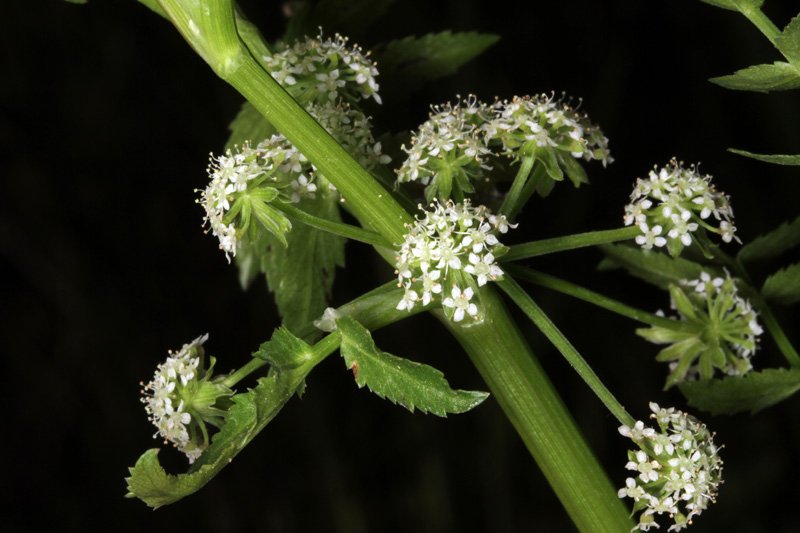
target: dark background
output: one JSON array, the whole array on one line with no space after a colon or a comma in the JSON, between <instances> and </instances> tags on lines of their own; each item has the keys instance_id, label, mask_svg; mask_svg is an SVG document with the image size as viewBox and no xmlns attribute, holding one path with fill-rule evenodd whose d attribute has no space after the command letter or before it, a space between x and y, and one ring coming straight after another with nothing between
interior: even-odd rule
<instances>
[{"instance_id":1,"label":"dark background","mask_svg":"<svg viewBox=\"0 0 800 533\"><path fill-rule=\"evenodd\" d=\"M169 529L204 531L569 531L573 528L522 444L491 399L470 414L441 419L412 414L357 389L336 356L312 373L304 399L294 401L219 477L194 496L154 513L137 500L125 500L124 475L142 451L157 444L138 398L140 380L148 380L167 351L207 331L212 335L207 346L223 368L239 366L279 322L263 282L244 293L212 237L204 236L193 189L205 186L208 151L219 151L241 97L214 76L171 27L134 1L96 1L87 6L10 0L0 8L0 145L3 149L0 202L0 343L4 401L2 499L4 527L17 532L48 524L66 530L165 531ZM356 38L367 47L392 38L447 29L496 32L503 40L457 75L430 86L424 93L371 110L381 128L410 130L425 118L428 106L471 91L485 98L556 90L584 98L584 108L609 136L616 163L608 168L588 167L593 184L578 191L562 186L526 214L516 239L529 239L618 226L634 178L674 156L702 165L731 196L744 241L797 214L798 170L749 161L724 151L730 145L763 152L800 152L798 93L766 95L725 91L705 79L779 56L745 18L695 1L439 2L398 1L388 16ZM800 434L797 397L756 416L703 417L724 444L725 479L718 503L698 519L694 531L800 531L797 513ZM657 348L634 336L631 322L539 289L532 292L634 416L645 417L649 400L686 408L679 393L660 391L666 369L653 360ZM617 435L616 423L549 345L521 320L537 352L616 485L623 484L626 442ZM431 318L417 317L376 335L381 348L437 365L458 388L481 388L481 380L461 350ZM599 253L590 249L535 262L537 266L651 310L667 306L667 295L618 273L596 273ZM333 301L338 304L390 278L391 271L357 244L348 250L349 269L340 272ZM241 4L270 39L282 34L281 3L250 1ZM766 11L783 27L799 6L771 0ZM757 368L783 364L770 342L754 361ZM794 341L799 341L796 313L781 316ZM160 456L183 468L172 450Z\"/></svg>"}]
</instances>

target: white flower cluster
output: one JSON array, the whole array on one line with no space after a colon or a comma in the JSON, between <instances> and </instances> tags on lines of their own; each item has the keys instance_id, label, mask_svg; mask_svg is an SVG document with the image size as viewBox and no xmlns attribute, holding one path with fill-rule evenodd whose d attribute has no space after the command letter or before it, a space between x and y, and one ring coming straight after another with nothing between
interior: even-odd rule
<instances>
[{"instance_id":1,"label":"white flower cluster","mask_svg":"<svg viewBox=\"0 0 800 533\"><path fill-rule=\"evenodd\" d=\"M676 319L682 327L673 329L656 326L636 331L639 335L657 344L671 344L659 353L656 360L670 363L670 374L667 381L668 386L690 379L712 379L715 368L727 375L742 375L752 370L751 358L758 346L758 338L763 332L756 313L749 301L740 296L734 279L728 274L724 277L714 277L703 271L699 279L681 281L681 287L670 286L671 304L679 315Z\"/></svg>"},{"instance_id":2,"label":"white flower cluster","mask_svg":"<svg viewBox=\"0 0 800 533\"><path fill-rule=\"evenodd\" d=\"M625 469L636 472L635 477L627 477L625 486L617 492L620 498L630 498L634 500L633 513L641 512L638 523L634 530L648 531L652 527L660 528L655 516L668 515L673 522L667 531L679 531L691 524L694 517L700 515L715 499L722 481L722 461L718 455L719 448L713 443L713 436L704 425L688 414L671 408L665 409L651 402L652 418L657 422L658 429L645 426L642 421L637 421L634 427L620 426L619 432L636 443L640 449L628 451L629 460Z\"/></svg>"},{"instance_id":3,"label":"white flower cluster","mask_svg":"<svg viewBox=\"0 0 800 533\"><path fill-rule=\"evenodd\" d=\"M604 167L613 161L608 148L608 140L597 126L591 123L587 115L581 113L566 99L555 100L554 95L541 94L533 96L515 96L509 101L496 101L492 107L495 116L483 127L488 141L499 140L506 155L516 158L535 153L537 149L554 148L562 159L568 156L578 159L601 161Z\"/></svg>"},{"instance_id":4,"label":"white flower cluster","mask_svg":"<svg viewBox=\"0 0 800 533\"><path fill-rule=\"evenodd\" d=\"M489 108L478 100L473 94L462 100L458 99L455 104L449 102L438 106L433 106L429 117L413 135L410 147L402 146L408 157L397 171L397 183L419 181L426 186L433 180L433 186L426 190L429 201L436 196L443 198L450 198L452 189L456 189L456 196L463 196L462 192L473 192L470 180L482 176L483 171L492 169L486 162L486 158L491 152L487 146L481 127L489 117Z\"/></svg>"},{"instance_id":5,"label":"white flower cluster","mask_svg":"<svg viewBox=\"0 0 800 533\"><path fill-rule=\"evenodd\" d=\"M403 146L408 158L397 171L397 183L420 181L426 187L426 198L461 199L466 194L474 191L473 183L485 178L486 171L492 170L490 158L503 156L516 161L529 158L539 161L552 179L542 185L540 190L543 195L552 187L552 180L562 180L564 172L577 185L587 181L585 173L575 159L600 160L604 166L613 161L608 148L608 140L597 126L593 125L585 114L581 114L565 100L555 100L553 96L542 95L518 97L489 104L481 103L473 94L464 99L459 98L456 102L433 107L430 116L414 133L409 147Z\"/></svg>"},{"instance_id":6,"label":"white flower cluster","mask_svg":"<svg viewBox=\"0 0 800 533\"><path fill-rule=\"evenodd\" d=\"M176 353L171 352L165 362L158 365L152 380L143 387L141 400L144 404L149 419L159 430L153 437L160 436L173 445L187 456L190 462L194 462L202 453L203 449L190 437L190 426L193 416L188 412L181 394L182 389L198 378L198 371L203 343L209 338L206 334L185 345Z\"/></svg>"},{"instance_id":7,"label":"white flower cluster","mask_svg":"<svg viewBox=\"0 0 800 533\"><path fill-rule=\"evenodd\" d=\"M220 243L219 248L224 251L228 259L236 254L240 239L249 226L251 214L272 232L289 230L291 226L286 218L277 210L267 205L275 199L288 203L297 203L306 198L313 200L322 184L326 191L335 189L282 134L275 134L253 147L246 143L239 148L217 157L212 156L208 171L211 182L201 193L199 200L205 211L204 223ZM382 153L381 143L374 141L368 117L344 103L311 105L308 110L332 136L363 166L369 169L389 162L390 158Z\"/></svg>"},{"instance_id":8,"label":"white flower cluster","mask_svg":"<svg viewBox=\"0 0 800 533\"><path fill-rule=\"evenodd\" d=\"M508 223L505 216L492 214L485 206L472 207L467 199L462 204L433 202L423 216L417 219L415 223L407 225L408 229L396 260L396 273L398 277L398 286L405 289L404 296L397 305L397 310L411 310L418 302L427 305L439 294L447 295L442 302L445 312L457 323L467 317L479 319L479 307L472 300L475 294L473 285L481 286L502 276L504 271L495 263L497 253L504 250L497 236L517 226Z\"/></svg>"},{"instance_id":9,"label":"white flower cluster","mask_svg":"<svg viewBox=\"0 0 800 533\"><path fill-rule=\"evenodd\" d=\"M376 80L378 73L375 63L369 59L369 53L364 53L358 45L348 45L348 38L337 34L332 38L324 39L321 32L315 39L307 37L284 49L262 58L271 75L281 84L289 88L295 98L304 103L316 101L322 103L327 101L334 102L340 97L351 101L372 97L376 102L381 103Z\"/></svg>"},{"instance_id":10,"label":"white flower cluster","mask_svg":"<svg viewBox=\"0 0 800 533\"><path fill-rule=\"evenodd\" d=\"M666 246L672 255L678 255L684 247L692 244L694 233L701 229L719 234L724 242L728 243L735 239L736 228L733 224L733 213L728 196L716 191L709 175L700 175L695 166L685 168L682 163L673 159L666 167L652 169L647 180L638 178L625 210L624 225L637 225L642 233L636 237L636 242L645 249ZM710 224L713 219L719 222L717 227Z\"/></svg>"}]
</instances>

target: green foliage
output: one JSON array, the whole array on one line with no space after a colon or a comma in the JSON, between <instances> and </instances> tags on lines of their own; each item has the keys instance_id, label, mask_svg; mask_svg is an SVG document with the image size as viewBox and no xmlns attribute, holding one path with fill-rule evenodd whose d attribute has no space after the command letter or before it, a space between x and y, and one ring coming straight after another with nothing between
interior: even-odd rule
<instances>
[{"instance_id":1,"label":"green foliage","mask_svg":"<svg viewBox=\"0 0 800 533\"><path fill-rule=\"evenodd\" d=\"M740 11L744 9L748 9L759 8L764 2L764 0L700 0L706 3L718 7L735 11Z\"/></svg>"},{"instance_id":2,"label":"green foliage","mask_svg":"<svg viewBox=\"0 0 800 533\"><path fill-rule=\"evenodd\" d=\"M461 66L478 56L500 39L497 35L472 32L453 33L446 31L436 34L430 34L420 37L408 37L390 42L377 48L374 55L381 73L382 92L385 98L396 99L419 88L426 83L455 73Z\"/></svg>"},{"instance_id":3,"label":"green foliage","mask_svg":"<svg viewBox=\"0 0 800 533\"><path fill-rule=\"evenodd\" d=\"M296 333L307 323L319 317L325 308L333 284L336 266L344 266L344 239L298 222L286 236L287 246L283 246L273 237L267 237L265 247L257 252L262 256L260 268L265 273L269 288L273 292L285 326L291 331ZM307 199L297 205L312 215L337 222L341 221L336 196L323 191L314 199Z\"/></svg>"},{"instance_id":4,"label":"green foliage","mask_svg":"<svg viewBox=\"0 0 800 533\"><path fill-rule=\"evenodd\" d=\"M738 253L737 258L745 262L749 262L769 259L780 255L790 249L800 245L800 216L793 221L784 223L768 233L757 238L743 246Z\"/></svg>"},{"instance_id":5,"label":"green foliage","mask_svg":"<svg viewBox=\"0 0 800 533\"><path fill-rule=\"evenodd\" d=\"M767 299L783 305L788 305L796 303L800 300L800 263L796 263L778 271L766 279L762 289L762 296Z\"/></svg>"},{"instance_id":6,"label":"green foliage","mask_svg":"<svg viewBox=\"0 0 800 533\"><path fill-rule=\"evenodd\" d=\"M346 317L336 320L338 330L341 334L341 352L348 369L352 370L357 384L360 388L366 386L377 395L412 411L417 409L424 413L430 413L444 417L448 413L462 413L470 410L478 405L488 397L488 393L476 391L452 390L441 372L432 367L380 351L375 345L369 331L352 318Z\"/></svg>"},{"instance_id":7,"label":"green foliage","mask_svg":"<svg viewBox=\"0 0 800 533\"><path fill-rule=\"evenodd\" d=\"M734 74L710 79L711 82L731 90L747 90L761 92L788 90L800 88L800 72L791 64L781 61L777 61L772 64L764 64L752 66L735 72Z\"/></svg>"},{"instance_id":8,"label":"green foliage","mask_svg":"<svg viewBox=\"0 0 800 533\"><path fill-rule=\"evenodd\" d=\"M65 0L66 2L76 4L87 4L88 2L88 0Z\"/></svg>"},{"instance_id":9,"label":"green foliage","mask_svg":"<svg viewBox=\"0 0 800 533\"><path fill-rule=\"evenodd\" d=\"M338 32L352 38L358 38L366 28L370 27L384 16L395 0L321 0L312 6L310 2L294 2L290 3L295 11L289 20L283 40L290 42L306 36L316 35L321 27L328 33Z\"/></svg>"},{"instance_id":10,"label":"green foliage","mask_svg":"<svg viewBox=\"0 0 800 533\"><path fill-rule=\"evenodd\" d=\"M280 327L273 334L270 340L263 343L254 355L254 357L267 361L272 367L280 371L298 367L310 360L313 350L307 343L295 336L284 327Z\"/></svg>"},{"instance_id":11,"label":"green foliage","mask_svg":"<svg viewBox=\"0 0 800 533\"><path fill-rule=\"evenodd\" d=\"M772 154L758 154L738 149L730 148L729 151L733 153L761 161L775 164L791 166L800 166L800 155Z\"/></svg>"},{"instance_id":12,"label":"green foliage","mask_svg":"<svg viewBox=\"0 0 800 533\"><path fill-rule=\"evenodd\" d=\"M275 128L248 102L244 102L240 110L229 126L231 133L229 138L225 146L226 150L235 148L237 146L242 146L245 142L249 142L254 145L276 133Z\"/></svg>"},{"instance_id":13,"label":"green foliage","mask_svg":"<svg viewBox=\"0 0 800 533\"><path fill-rule=\"evenodd\" d=\"M794 65L800 64L800 14L792 19L775 41L775 45L788 61Z\"/></svg>"},{"instance_id":14,"label":"green foliage","mask_svg":"<svg viewBox=\"0 0 800 533\"><path fill-rule=\"evenodd\" d=\"M609 245L599 246L607 257L600 263L599 268L603 270L620 267L625 269L632 275L661 288L668 289L669 285L684 280L698 278L701 272L706 271L712 273L713 269L680 257L671 257L665 254L650 250L643 250L638 247L623 245Z\"/></svg>"},{"instance_id":15,"label":"green foliage","mask_svg":"<svg viewBox=\"0 0 800 533\"><path fill-rule=\"evenodd\" d=\"M754 413L773 405L787 398L800 389L800 369L767 369L760 372L751 372L743 376L731 376L721 379L694 381L680 384L679 388L686 397L690 406L715 414L732 414L748 411Z\"/></svg>"},{"instance_id":16,"label":"green foliage","mask_svg":"<svg viewBox=\"0 0 800 533\"><path fill-rule=\"evenodd\" d=\"M258 381L258 387L245 393L235 395L221 430L213 438L210 446L191 467L187 473L172 475L165 472L158 459L158 449L151 449L145 452L130 470L130 477L126 478L128 486L128 497L137 497L151 507L156 508L173 503L199 490L223 469L276 415L301 385L311 367L287 372L274 372Z\"/></svg>"}]
</instances>

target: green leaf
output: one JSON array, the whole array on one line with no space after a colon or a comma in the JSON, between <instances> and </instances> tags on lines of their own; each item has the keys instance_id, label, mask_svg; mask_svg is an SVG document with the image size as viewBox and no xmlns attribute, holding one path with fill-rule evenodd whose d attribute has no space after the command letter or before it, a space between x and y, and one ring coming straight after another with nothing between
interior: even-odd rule
<instances>
[{"instance_id":1,"label":"green leaf","mask_svg":"<svg viewBox=\"0 0 800 533\"><path fill-rule=\"evenodd\" d=\"M327 305L337 266L344 266L344 239L304 224L296 223L287 235L285 247L272 237L266 239L265 248L258 252L263 254L262 267L270 289L274 294L279 311L287 328L296 334L306 324L319 317ZM314 199L308 199L296 205L315 216L337 222L341 221L336 197L323 191Z\"/></svg>"},{"instance_id":2,"label":"green leaf","mask_svg":"<svg viewBox=\"0 0 800 533\"><path fill-rule=\"evenodd\" d=\"M418 89L425 83L453 74L463 65L479 55L500 39L497 35L473 32L453 33L447 31L437 34L430 34L420 37L411 36L384 44L373 51L381 74L381 84L383 97L399 99Z\"/></svg>"},{"instance_id":3,"label":"green leaf","mask_svg":"<svg viewBox=\"0 0 800 533\"><path fill-rule=\"evenodd\" d=\"M713 273L712 269L680 257L671 257L666 254L654 251L649 251L636 247L624 245L609 245L599 246L607 258L600 263L599 268L603 270L619 267L626 269L630 274L652 284L667 290L670 285L686 279L697 279L702 271Z\"/></svg>"},{"instance_id":4,"label":"green leaf","mask_svg":"<svg viewBox=\"0 0 800 533\"><path fill-rule=\"evenodd\" d=\"M139 2L148 8L155 13L165 18L168 18L166 14L163 9L158 2L158 0L139 0ZM82 3L87 3L84 1L78 0Z\"/></svg>"},{"instance_id":5,"label":"green leaf","mask_svg":"<svg viewBox=\"0 0 800 533\"><path fill-rule=\"evenodd\" d=\"M796 15L789 23L775 41L775 45L788 61L795 65L800 64L800 15Z\"/></svg>"},{"instance_id":6,"label":"green leaf","mask_svg":"<svg viewBox=\"0 0 800 533\"><path fill-rule=\"evenodd\" d=\"M793 166L800 166L800 155L772 154L757 154L739 149L729 148L728 151L740 155L754 159L775 164Z\"/></svg>"},{"instance_id":7,"label":"green leaf","mask_svg":"<svg viewBox=\"0 0 800 533\"><path fill-rule=\"evenodd\" d=\"M276 415L301 385L310 368L301 371L277 372L259 380L256 388L245 393L235 395L221 430L213 438L210 446L191 467L187 473L176 475L167 474L158 460L158 449L151 449L145 452L130 470L130 477L126 478L129 497L137 497L151 507L156 508L173 503L199 490L223 469Z\"/></svg>"},{"instance_id":8,"label":"green leaf","mask_svg":"<svg viewBox=\"0 0 800 533\"><path fill-rule=\"evenodd\" d=\"M766 299L785 305L790 305L800 301L800 262L780 270L766 279L762 289L762 296Z\"/></svg>"},{"instance_id":9,"label":"green leaf","mask_svg":"<svg viewBox=\"0 0 800 533\"><path fill-rule=\"evenodd\" d=\"M700 0L706 3L718 7L735 11L739 11L743 8L759 8L764 2L764 0Z\"/></svg>"},{"instance_id":10,"label":"green leaf","mask_svg":"<svg viewBox=\"0 0 800 533\"><path fill-rule=\"evenodd\" d=\"M255 353L254 357L265 360L274 368L281 370L296 368L309 361L313 355L313 348L305 342L292 334L289 330L284 327L280 327L273 334L270 340L263 343Z\"/></svg>"},{"instance_id":11,"label":"green leaf","mask_svg":"<svg viewBox=\"0 0 800 533\"><path fill-rule=\"evenodd\" d=\"M321 26L328 35L337 32L352 38L359 38L381 18L385 15L390 6L395 3L395 0L321 0L312 7L309 2L294 2L287 4L296 9L289 20L283 40L290 42L306 36L317 35Z\"/></svg>"},{"instance_id":12,"label":"green leaf","mask_svg":"<svg viewBox=\"0 0 800 533\"><path fill-rule=\"evenodd\" d=\"M371 391L379 396L413 411L417 409L424 413L431 413L444 417L448 413L462 413L470 410L478 405L488 397L488 393L476 391L452 390L441 372L432 367L380 351L375 345L369 331L353 318L345 317L337 320L337 327L341 334L341 352L348 369L352 370L359 388L366 385Z\"/></svg>"},{"instance_id":13,"label":"green leaf","mask_svg":"<svg viewBox=\"0 0 800 533\"><path fill-rule=\"evenodd\" d=\"M738 90L747 90L761 92L788 90L800 88L800 72L791 64L784 62L775 62L771 64L756 65L737 71L731 75L712 78L708 80L727 89Z\"/></svg>"},{"instance_id":14,"label":"green leaf","mask_svg":"<svg viewBox=\"0 0 800 533\"><path fill-rule=\"evenodd\" d=\"M800 369L767 369L760 372L751 372L743 376L730 376L725 378L687 382L678 385L680 390L687 398L689 405L714 414L733 414L746 411L754 413L788 398L800 389Z\"/></svg>"},{"instance_id":15,"label":"green leaf","mask_svg":"<svg viewBox=\"0 0 800 533\"><path fill-rule=\"evenodd\" d=\"M245 142L249 142L253 146L274 134L276 130L249 102L245 102L236 116L229 126L231 134L225 146L225 149L232 149L237 146L242 146Z\"/></svg>"},{"instance_id":16,"label":"green leaf","mask_svg":"<svg viewBox=\"0 0 800 533\"><path fill-rule=\"evenodd\" d=\"M770 232L757 238L746 244L741 248L737 256L738 259L747 262L769 259L780 255L786 251L800 245L800 217L789 223L787 222L782 224Z\"/></svg>"}]
</instances>

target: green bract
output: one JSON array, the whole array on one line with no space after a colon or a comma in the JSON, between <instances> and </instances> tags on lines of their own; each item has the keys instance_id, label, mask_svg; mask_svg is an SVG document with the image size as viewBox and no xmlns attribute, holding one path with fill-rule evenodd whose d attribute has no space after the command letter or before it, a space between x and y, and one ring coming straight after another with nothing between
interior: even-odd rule
<instances>
[{"instance_id":1,"label":"green bract","mask_svg":"<svg viewBox=\"0 0 800 533\"><path fill-rule=\"evenodd\" d=\"M660 326L636 330L639 335L656 344L670 344L657 355L657 361L670 362L670 372L665 386L670 387L679 382L697 377L710 380L716 368L728 375L742 375L753 369L750 360L757 347L757 338L763 331L757 320L757 315L748 301L739 296L735 282L730 276L713 278L704 271L697 279L670 286L672 306L678 313L680 323L673 329Z\"/></svg>"}]
</instances>

